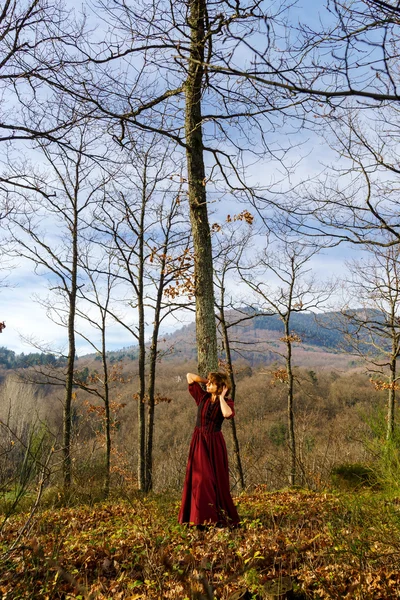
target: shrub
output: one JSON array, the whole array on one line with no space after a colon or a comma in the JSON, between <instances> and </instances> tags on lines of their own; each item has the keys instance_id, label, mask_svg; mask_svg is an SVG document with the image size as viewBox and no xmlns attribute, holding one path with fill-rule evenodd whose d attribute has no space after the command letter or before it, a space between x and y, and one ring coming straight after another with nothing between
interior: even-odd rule
<instances>
[{"instance_id":1,"label":"shrub","mask_svg":"<svg viewBox=\"0 0 400 600\"><path fill-rule=\"evenodd\" d=\"M370 466L359 463L346 463L334 467L331 472L331 479L334 486L343 489L353 490L362 487L377 487L377 480L376 475Z\"/></svg>"}]
</instances>

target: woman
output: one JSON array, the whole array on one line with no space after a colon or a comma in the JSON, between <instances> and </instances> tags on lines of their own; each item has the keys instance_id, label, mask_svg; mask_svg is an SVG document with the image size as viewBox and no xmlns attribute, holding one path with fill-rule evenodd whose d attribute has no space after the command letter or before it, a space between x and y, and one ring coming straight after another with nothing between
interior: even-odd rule
<instances>
[{"instance_id":1,"label":"woman","mask_svg":"<svg viewBox=\"0 0 400 600\"><path fill-rule=\"evenodd\" d=\"M213 524L235 526L239 523L239 517L230 494L227 452L221 428L224 418L232 418L234 414L233 401L227 398L228 389L228 377L221 372L210 373L207 380L195 374L188 373L187 378L189 386L189 391L195 400L198 407L197 420L190 447L189 455L179 517L179 523L201 526L207 524ZM200 383L206 383L206 392L201 388Z\"/></svg>"}]
</instances>

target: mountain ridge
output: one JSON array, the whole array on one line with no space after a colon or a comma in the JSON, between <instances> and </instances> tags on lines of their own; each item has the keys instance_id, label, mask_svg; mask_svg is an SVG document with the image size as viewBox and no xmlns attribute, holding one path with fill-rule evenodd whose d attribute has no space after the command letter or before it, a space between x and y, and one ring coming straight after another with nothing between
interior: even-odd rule
<instances>
[{"instance_id":1,"label":"mountain ridge","mask_svg":"<svg viewBox=\"0 0 400 600\"><path fill-rule=\"evenodd\" d=\"M277 361L285 350L283 341L284 331L283 323L278 315L258 315L248 319L249 309L241 311L227 311L226 320L229 327L233 360L244 360L252 365ZM306 352L339 355L352 356L351 349L346 342L344 334L333 326L340 313L332 311L326 313L294 312L291 317L291 331L299 336L301 342L294 344L295 356ZM175 359L196 360L195 322L191 322L159 337L159 357L165 359ZM6 369L23 368L40 364L55 364L55 358L52 353L42 353L18 354L4 347L0 347L0 366ZM138 353L138 346L137 344L106 352L111 362L126 360L136 360ZM79 360L100 359L94 353L79 356ZM224 348L219 334L220 355L224 355ZM238 321L241 317L246 318L240 323L231 327L231 323Z\"/></svg>"}]
</instances>

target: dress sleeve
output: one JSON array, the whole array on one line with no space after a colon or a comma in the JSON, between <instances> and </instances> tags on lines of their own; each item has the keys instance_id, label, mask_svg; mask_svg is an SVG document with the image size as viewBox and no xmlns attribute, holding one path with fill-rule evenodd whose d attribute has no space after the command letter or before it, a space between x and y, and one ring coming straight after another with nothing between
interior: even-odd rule
<instances>
[{"instance_id":1,"label":"dress sleeve","mask_svg":"<svg viewBox=\"0 0 400 600\"><path fill-rule=\"evenodd\" d=\"M188 385L189 392L195 400L198 406L206 393L197 382L194 382Z\"/></svg>"},{"instance_id":2,"label":"dress sleeve","mask_svg":"<svg viewBox=\"0 0 400 600\"><path fill-rule=\"evenodd\" d=\"M234 402L233 400L229 398L225 398L225 400L228 405L231 409L232 410L232 414L228 417L225 418L230 419L234 417L235 415Z\"/></svg>"}]
</instances>

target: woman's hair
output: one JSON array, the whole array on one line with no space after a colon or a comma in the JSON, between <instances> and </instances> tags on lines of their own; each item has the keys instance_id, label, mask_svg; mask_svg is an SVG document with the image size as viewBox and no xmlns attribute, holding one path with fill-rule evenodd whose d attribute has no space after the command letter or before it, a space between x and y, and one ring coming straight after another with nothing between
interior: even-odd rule
<instances>
[{"instance_id":1,"label":"woman's hair","mask_svg":"<svg viewBox=\"0 0 400 600\"><path fill-rule=\"evenodd\" d=\"M222 391L225 385L228 389L228 394L231 388L231 383L229 378L227 374L223 372L210 372L208 375L208 381L215 384L217 387L217 394L220 394Z\"/></svg>"}]
</instances>

